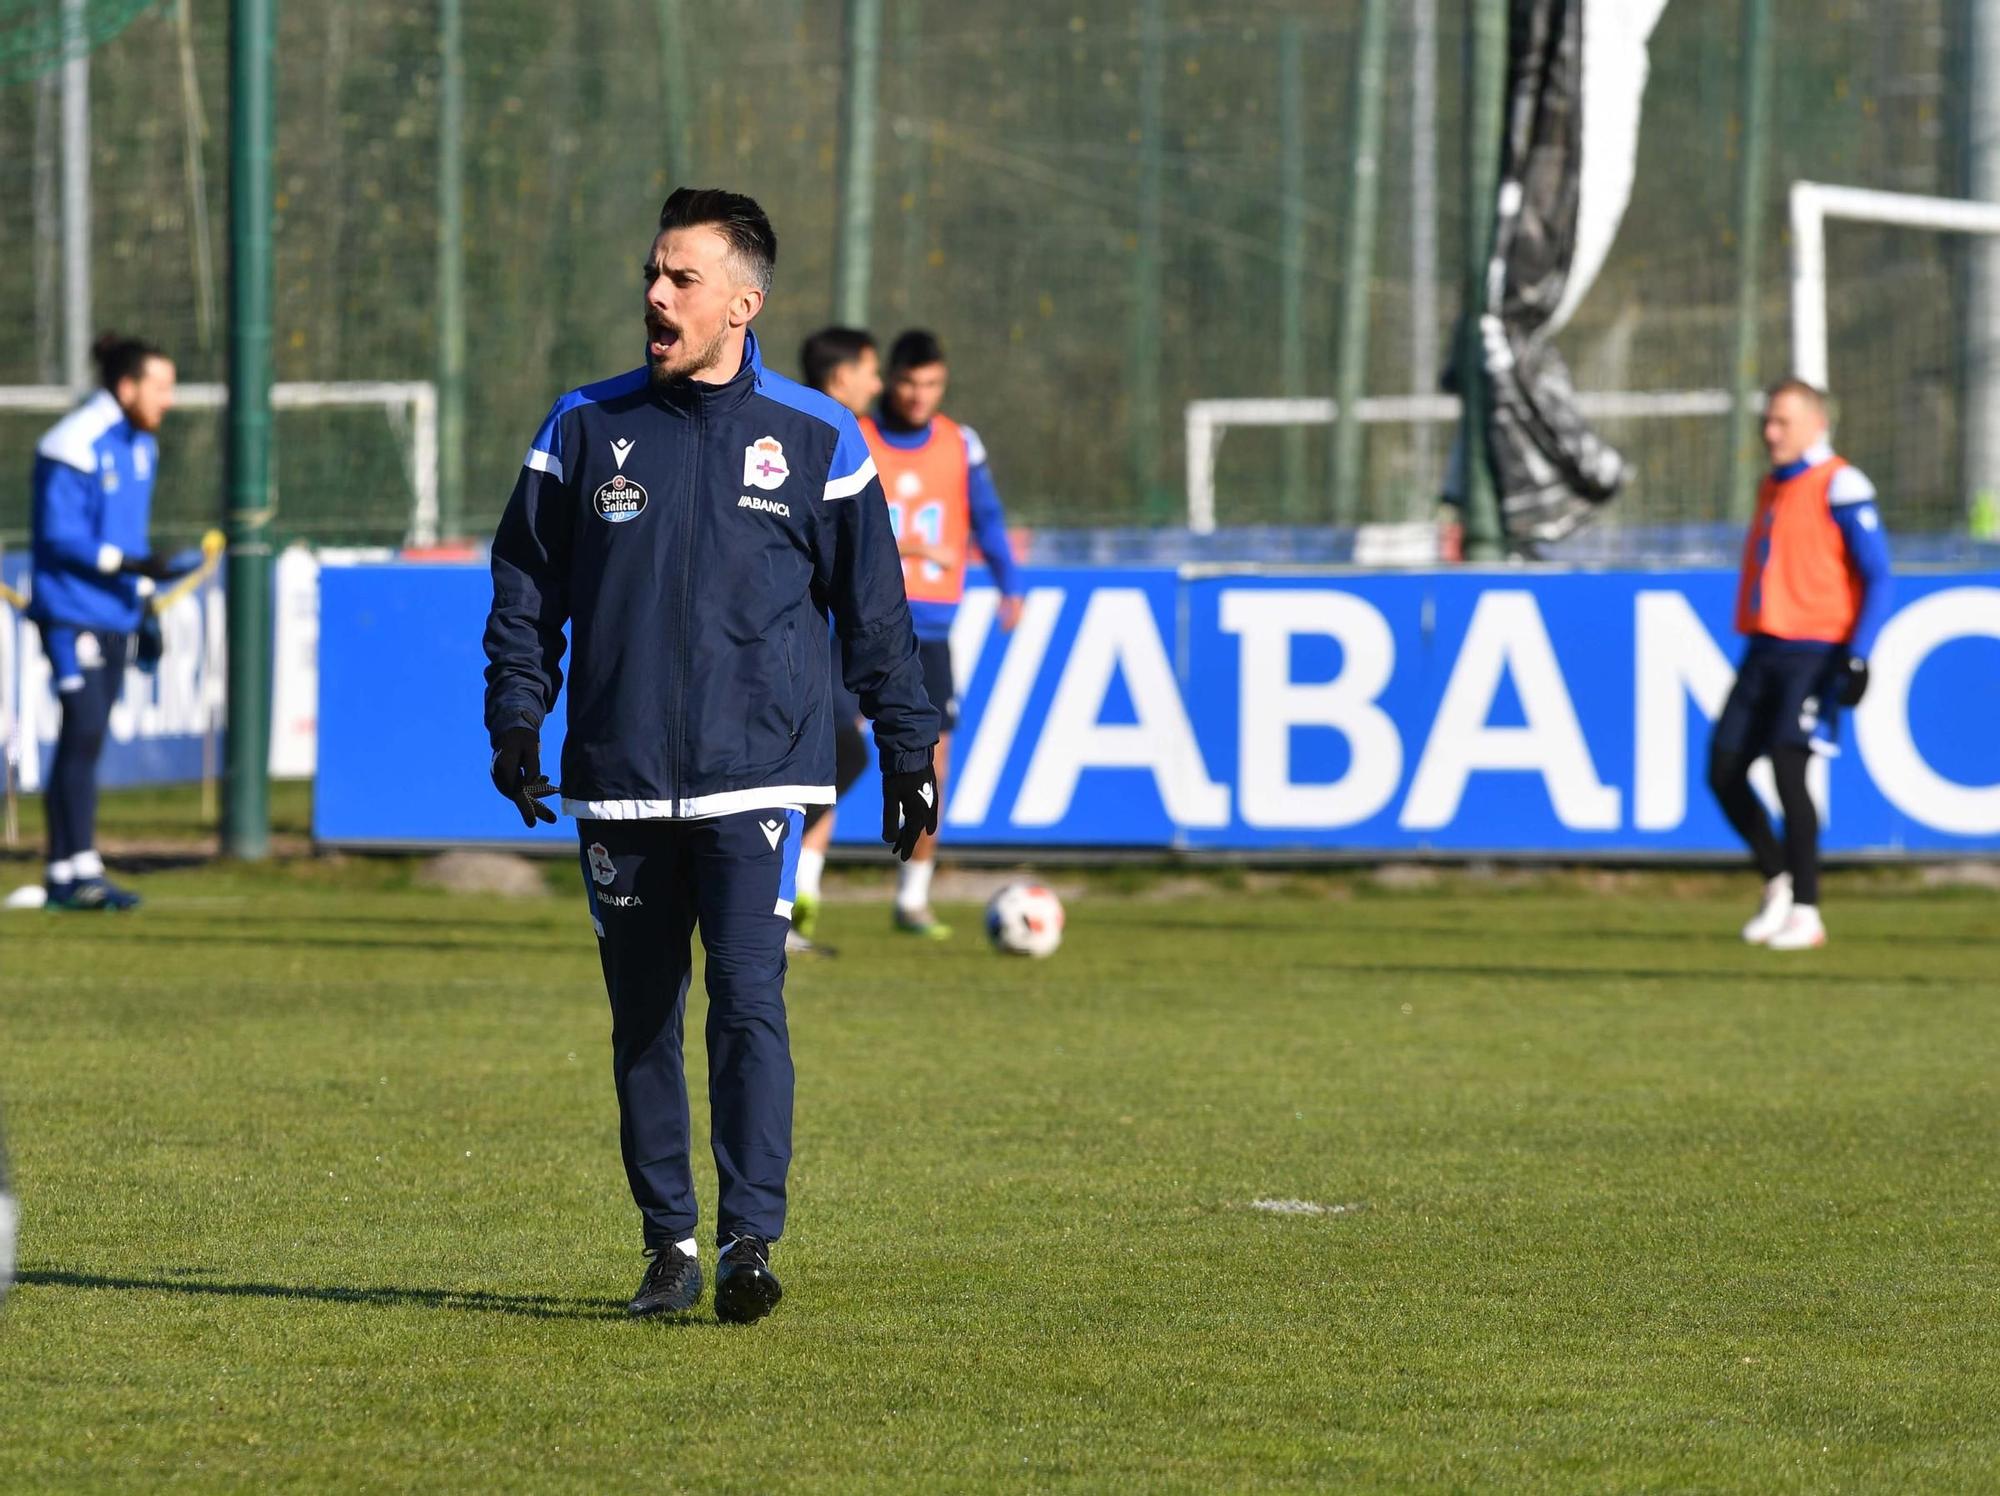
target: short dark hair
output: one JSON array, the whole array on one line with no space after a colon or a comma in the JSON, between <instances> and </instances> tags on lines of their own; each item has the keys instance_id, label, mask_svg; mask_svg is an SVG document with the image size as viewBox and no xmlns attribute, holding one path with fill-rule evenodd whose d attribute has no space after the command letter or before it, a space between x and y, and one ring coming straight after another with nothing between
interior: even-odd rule
<instances>
[{"instance_id":1,"label":"short dark hair","mask_svg":"<svg viewBox=\"0 0 2000 1496\"><path fill-rule=\"evenodd\" d=\"M115 392L120 381L141 376L149 359L167 357L160 348L145 340L107 330L99 334L92 346L92 357L98 369L100 383L105 390Z\"/></svg>"},{"instance_id":2,"label":"short dark hair","mask_svg":"<svg viewBox=\"0 0 2000 1496\"><path fill-rule=\"evenodd\" d=\"M1826 413L1828 405L1827 392L1801 377L1789 376L1771 385L1766 392L1766 405L1781 395L1790 394L1800 397L1822 414Z\"/></svg>"},{"instance_id":3,"label":"short dark hair","mask_svg":"<svg viewBox=\"0 0 2000 1496\"><path fill-rule=\"evenodd\" d=\"M664 202L659 218L659 231L708 225L717 229L730 244L746 279L768 295L777 258L777 238L766 213L751 197L719 189L682 188L676 189Z\"/></svg>"},{"instance_id":4,"label":"short dark hair","mask_svg":"<svg viewBox=\"0 0 2000 1496\"><path fill-rule=\"evenodd\" d=\"M867 331L843 326L829 326L814 332L801 345L799 360L804 382L824 394L834 373L839 369L858 360L862 354L877 347L873 338Z\"/></svg>"},{"instance_id":5,"label":"short dark hair","mask_svg":"<svg viewBox=\"0 0 2000 1496\"><path fill-rule=\"evenodd\" d=\"M891 375L912 369L947 362L943 345L934 333L925 329L912 328L899 334L892 345L888 361L888 370Z\"/></svg>"}]
</instances>

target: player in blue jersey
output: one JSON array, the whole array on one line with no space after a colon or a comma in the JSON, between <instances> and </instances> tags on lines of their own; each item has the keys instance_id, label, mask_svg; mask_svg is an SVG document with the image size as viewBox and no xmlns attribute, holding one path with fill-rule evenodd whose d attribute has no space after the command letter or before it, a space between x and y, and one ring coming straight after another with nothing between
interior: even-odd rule
<instances>
[{"instance_id":1,"label":"player in blue jersey","mask_svg":"<svg viewBox=\"0 0 2000 1496\"><path fill-rule=\"evenodd\" d=\"M1811 757L1838 753L1840 710L1859 704L1868 684L1868 660L1891 602L1890 560L1873 484L1830 446L1825 396L1803 380L1787 379L1770 390L1762 430L1772 468L1761 482L1742 557L1736 625L1748 641L1737 677L1712 737L1708 779L1725 815L1749 847L1766 884L1760 909L1742 930L1744 940L1776 950L1808 949L1826 943L1819 907L1818 815L1806 781ZM1785 825L1782 847L1748 778L1752 761L1767 756L1771 762Z\"/></svg>"},{"instance_id":2,"label":"player in blue jersey","mask_svg":"<svg viewBox=\"0 0 2000 1496\"><path fill-rule=\"evenodd\" d=\"M153 555L147 534L159 450L155 434L175 400L175 365L161 350L139 339L106 332L93 347L102 388L46 432L37 446L32 479L32 596L28 614L38 624L59 694L61 721L47 788L47 907L63 911L119 911L137 907L138 897L108 881L95 838L96 774L112 710L122 686L131 637L147 619L146 603L156 584L175 575L166 558ZM157 633L142 636L142 651L157 647Z\"/></svg>"},{"instance_id":3,"label":"player in blue jersey","mask_svg":"<svg viewBox=\"0 0 2000 1496\"><path fill-rule=\"evenodd\" d=\"M645 365L561 396L535 435L493 542L486 705L494 785L529 825L556 817L540 800L556 793L577 822L580 860L610 1005L622 1154L650 1263L628 1307L638 1317L689 1310L702 1294L682 1033L696 930L706 951L709 1138L718 1176L715 1313L727 1322L761 1319L781 1298L770 1255L785 1226L795 1087L782 986L804 808L834 800L834 725L827 692L830 625L839 637L846 684L873 722L884 802L883 838L904 858L937 822L936 713L927 700L888 512L868 447L849 411L765 367L751 325L771 289L777 239L762 208L741 194L681 188L668 198L643 266ZM541 774L540 729L564 689L568 708L559 791Z\"/></svg>"},{"instance_id":4,"label":"player in blue jersey","mask_svg":"<svg viewBox=\"0 0 2000 1496\"><path fill-rule=\"evenodd\" d=\"M878 351L873 337L865 330L830 325L810 335L801 346L800 371L804 382L859 417L867 414L882 390ZM820 904L823 871L836 823L836 805L808 806L801 846L788 949L798 953L834 954L832 948L813 940ZM860 704L842 680L842 663L836 637L832 653L829 689L835 736L835 791L841 796L866 767L868 750L862 729Z\"/></svg>"}]
</instances>

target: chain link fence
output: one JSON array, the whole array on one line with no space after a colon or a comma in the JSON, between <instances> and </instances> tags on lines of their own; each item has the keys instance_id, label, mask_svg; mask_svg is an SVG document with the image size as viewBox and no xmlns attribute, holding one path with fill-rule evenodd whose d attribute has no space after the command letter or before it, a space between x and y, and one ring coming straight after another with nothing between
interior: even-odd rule
<instances>
[{"instance_id":1,"label":"chain link fence","mask_svg":"<svg viewBox=\"0 0 2000 1496\"><path fill-rule=\"evenodd\" d=\"M1027 0L1003 9L883 0L870 319L883 340L912 323L936 329L953 357L952 409L982 430L1012 514L1038 528L1181 523L1185 513L1184 409L1200 399L1331 394L1359 0ZM781 244L777 291L758 327L771 363L790 371L800 337L831 316L844 23L839 0L592 0L582 5L480 0L464 14L467 403L463 529L487 530L504 502L527 440L555 393L639 361L639 265L661 198L680 180L750 191L772 212ZM227 5L221 0L72 0L67 34L61 0L0 0L0 384L63 383L60 105L65 44L81 15L88 54L92 320L166 344L190 381L222 379L226 222ZM275 358L280 381L427 381L437 373L441 51L435 6L347 0L279 7ZM1737 8L1673 0L1655 34L1633 202L1603 276L1559 341L1583 391L1727 390L1733 368L1735 185L1740 150ZM1787 309L1783 192L1797 178L1954 196L1966 177L1960 38L1971 0L1777 0L1768 233L1759 310L1764 375L1785 372ZM1966 497L1958 441L1962 360L1954 305L1963 248L1939 236L1851 226L1829 240L1829 316L1842 448L1876 477L1899 530L1963 530ZM1393 8L1366 377L1370 396L1435 394L1457 309L1463 230L1461 3L1407 0ZM394 543L409 535L418 488L411 433L383 405L281 410L275 448L280 533L327 543ZM1699 525L1731 513L1726 414L1607 421L1636 470L1604 525ZM1236 431L1216 457L1220 524L1317 523L1329 514L1328 431ZM1449 427L1417 420L1368 428L1366 519L1426 517L1444 478ZM220 509L220 419L192 410L168 426L158 510L164 531L190 538ZM49 414L0 408L0 538L24 537L30 451Z\"/></svg>"}]
</instances>

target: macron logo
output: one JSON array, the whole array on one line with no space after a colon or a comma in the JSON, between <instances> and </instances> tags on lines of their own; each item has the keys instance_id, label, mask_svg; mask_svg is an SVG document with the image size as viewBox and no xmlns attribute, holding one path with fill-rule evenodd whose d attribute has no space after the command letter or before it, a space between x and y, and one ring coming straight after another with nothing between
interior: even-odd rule
<instances>
[{"instance_id":1,"label":"macron logo","mask_svg":"<svg viewBox=\"0 0 2000 1496\"><path fill-rule=\"evenodd\" d=\"M790 509L785 503L750 495L744 495L739 498L738 509L749 509L765 512L784 518L790 518Z\"/></svg>"}]
</instances>

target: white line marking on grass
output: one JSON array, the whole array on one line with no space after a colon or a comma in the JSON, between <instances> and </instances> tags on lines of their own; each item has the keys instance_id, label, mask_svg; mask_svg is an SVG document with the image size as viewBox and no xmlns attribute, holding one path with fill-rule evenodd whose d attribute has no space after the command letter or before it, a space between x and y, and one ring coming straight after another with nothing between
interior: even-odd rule
<instances>
[{"instance_id":1,"label":"white line marking on grass","mask_svg":"<svg viewBox=\"0 0 2000 1496\"><path fill-rule=\"evenodd\" d=\"M1297 1198L1259 1198L1250 1202L1250 1208L1275 1214L1316 1216L1345 1214L1360 1210L1362 1206L1358 1203L1341 1203L1329 1205Z\"/></svg>"}]
</instances>

